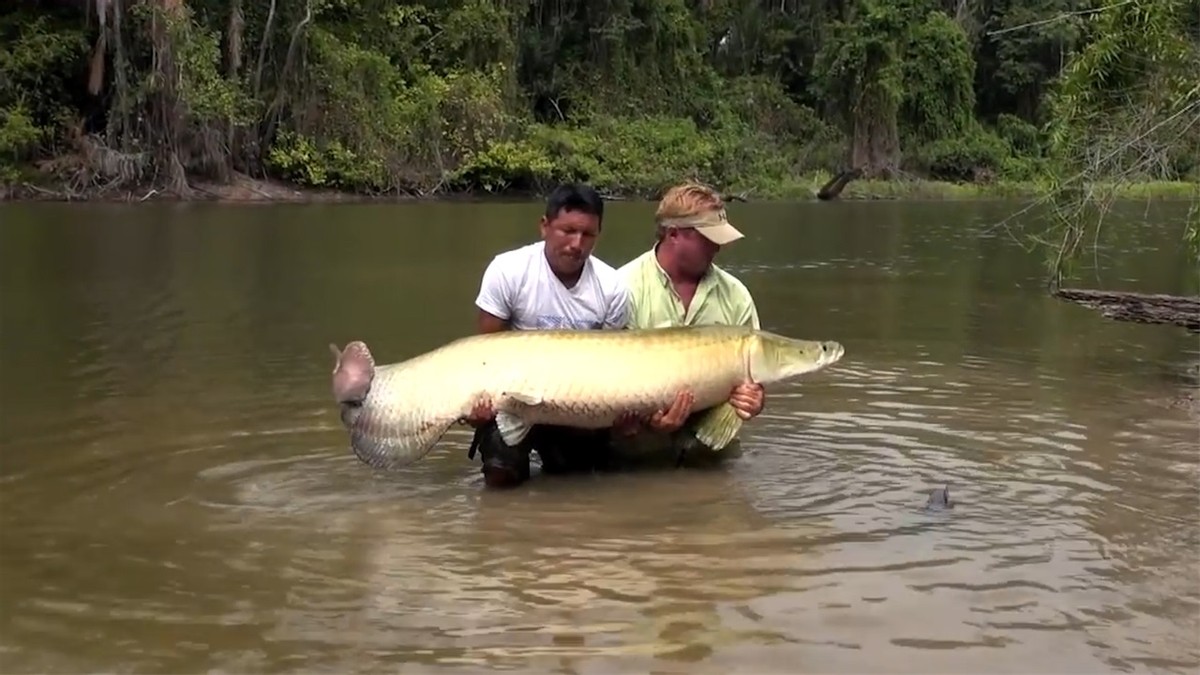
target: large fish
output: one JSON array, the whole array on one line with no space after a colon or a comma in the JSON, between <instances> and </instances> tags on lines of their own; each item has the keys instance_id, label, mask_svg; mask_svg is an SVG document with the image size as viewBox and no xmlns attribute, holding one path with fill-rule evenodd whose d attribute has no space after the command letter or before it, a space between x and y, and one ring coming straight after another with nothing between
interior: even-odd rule
<instances>
[{"instance_id":1,"label":"large fish","mask_svg":"<svg viewBox=\"0 0 1200 675\"><path fill-rule=\"evenodd\" d=\"M702 326L631 330L555 330L509 331L469 336L401 362L378 365L365 343L355 340L341 350L330 344L335 360L331 387L354 452L367 465L379 468L401 467L425 456L451 426L463 419L480 399L491 400L503 440L512 447L523 441L533 424L555 424L586 428L608 428L625 410L647 415L669 406L678 391L689 387L694 397L693 410L705 410L693 428L698 440L714 449L721 449L735 438L742 422L727 401L734 386L750 381L768 384L816 371L840 360L845 350L838 342L799 340L745 327Z\"/></svg>"}]
</instances>

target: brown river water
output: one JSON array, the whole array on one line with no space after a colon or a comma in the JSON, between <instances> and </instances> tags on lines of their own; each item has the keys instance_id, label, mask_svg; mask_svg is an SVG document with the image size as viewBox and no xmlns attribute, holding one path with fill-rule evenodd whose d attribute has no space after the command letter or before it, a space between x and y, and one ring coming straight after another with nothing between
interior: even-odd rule
<instances>
[{"instance_id":1,"label":"brown river water","mask_svg":"<svg viewBox=\"0 0 1200 675\"><path fill-rule=\"evenodd\" d=\"M1200 340L1178 328L1121 323L1044 295L1041 260L992 226L1019 203L734 204L729 211L749 236L720 255L756 295L765 328L801 337L840 340L848 356L830 371L769 390L766 412L743 430L743 456L717 469L534 478L516 491L488 492L458 430L421 463L393 473L374 473L351 456L329 398L330 343L364 338L384 362L405 358L472 331L478 277L491 254L535 238L539 204L246 206L178 205L0 205L0 672L445 672L932 673L1198 672L1200 662L1200 440L1192 397ZM1200 281L1179 240L1186 206L1137 204L1109 218L1099 255L1085 259L1084 286L1196 294ZM597 254L617 265L650 246L652 204L612 203ZM948 484L955 509L924 512L929 489Z\"/></svg>"}]
</instances>

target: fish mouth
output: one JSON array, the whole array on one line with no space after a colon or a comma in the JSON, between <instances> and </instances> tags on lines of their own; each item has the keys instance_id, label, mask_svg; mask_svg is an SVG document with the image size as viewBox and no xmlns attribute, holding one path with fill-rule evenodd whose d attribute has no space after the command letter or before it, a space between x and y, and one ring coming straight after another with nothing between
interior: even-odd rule
<instances>
[{"instance_id":1,"label":"fish mouth","mask_svg":"<svg viewBox=\"0 0 1200 675\"><path fill-rule=\"evenodd\" d=\"M834 364L840 361L845 353L844 347L839 342L833 341L827 341L822 343L822 354L821 365L822 367Z\"/></svg>"},{"instance_id":2,"label":"fish mouth","mask_svg":"<svg viewBox=\"0 0 1200 675\"><path fill-rule=\"evenodd\" d=\"M358 421L359 416L363 413L363 408L361 403L351 402L340 402L338 406L340 420L345 428L351 432L355 431Z\"/></svg>"}]
</instances>

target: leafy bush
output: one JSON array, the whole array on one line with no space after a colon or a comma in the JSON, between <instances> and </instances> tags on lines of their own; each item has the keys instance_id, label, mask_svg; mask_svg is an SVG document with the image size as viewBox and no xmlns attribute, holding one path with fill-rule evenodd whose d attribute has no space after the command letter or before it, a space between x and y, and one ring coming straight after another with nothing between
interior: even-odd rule
<instances>
[{"instance_id":1,"label":"leafy bush","mask_svg":"<svg viewBox=\"0 0 1200 675\"><path fill-rule=\"evenodd\" d=\"M1043 155L1043 149L1044 145L1042 135L1036 126L1014 115L1003 113L997 117L996 133L1008 143L1013 153L1029 157L1039 157Z\"/></svg>"},{"instance_id":2,"label":"leafy bush","mask_svg":"<svg viewBox=\"0 0 1200 675\"><path fill-rule=\"evenodd\" d=\"M1012 156L1009 145L995 133L981 129L960 138L947 138L934 142L917 153L918 161L933 179L963 182L975 180L982 175L997 175L1002 169L1006 161Z\"/></svg>"}]
</instances>

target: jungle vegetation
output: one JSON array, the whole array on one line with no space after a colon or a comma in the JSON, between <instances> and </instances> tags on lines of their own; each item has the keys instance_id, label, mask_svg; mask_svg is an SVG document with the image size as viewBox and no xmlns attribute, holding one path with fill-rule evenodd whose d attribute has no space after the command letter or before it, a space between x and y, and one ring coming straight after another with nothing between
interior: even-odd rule
<instances>
[{"instance_id":1,"label":"jungle vegetation","mask_svg":"<svg viewBox=\"0 0 1200 675\"><path fill-rule=\"evenodd\" d=\"M975 186L1038 185L1066 211L1095 206L1086 196L1096 190L1166 180L1191 190L1200 170L1200 0L422 0L22 0L0 9L0 182L16 184L53 178L62 189L81 196L148 184L184 197L198 181L226 182L237 174L369 194L433 194L461 191L537 190L554 181L584 180L611 194L650 196L684 177L696 177L731 193L769 197L804 191L842 170L858 169L863 179L895 182L913 178Z\"/></svg>"}]
</instances>

